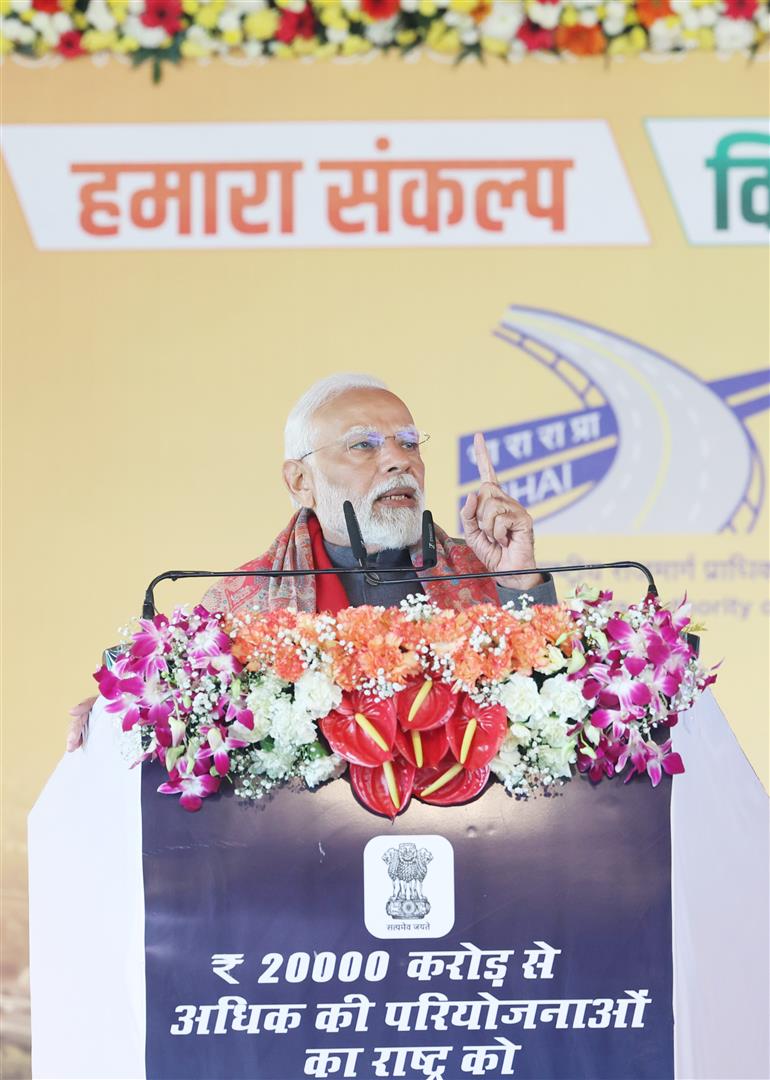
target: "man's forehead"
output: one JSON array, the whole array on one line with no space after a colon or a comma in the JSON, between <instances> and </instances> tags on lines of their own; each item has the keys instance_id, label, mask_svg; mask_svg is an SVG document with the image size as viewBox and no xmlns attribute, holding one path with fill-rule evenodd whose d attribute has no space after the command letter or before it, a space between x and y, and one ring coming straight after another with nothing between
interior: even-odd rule
<instances>
[{"instance_id":1,"label":"man's forehead","mask_svg":"<svg viewBox=\"0 0 770 1080\"><path fill-rule=\"evenodd\" d=\"M386 428L395 430L414 423L410 412L402 400L389 391L376 388L355 388L338 395L318 409L313 416L313 424L320 436L331 439L348 432L351 428L359 426L369 426L382 429Z\"/></svg>"}]
</instances>

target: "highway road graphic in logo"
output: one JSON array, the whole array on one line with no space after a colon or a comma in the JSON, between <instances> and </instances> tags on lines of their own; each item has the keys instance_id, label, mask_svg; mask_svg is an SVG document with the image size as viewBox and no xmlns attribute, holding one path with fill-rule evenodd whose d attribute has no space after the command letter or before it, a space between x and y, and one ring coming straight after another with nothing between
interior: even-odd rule
<instances>
[{"instance_id":1,"label":"highway road graphic in logo","mask_svg":"<svg viewBox=\"0 0 770 1080\"><path fill-rule=\"evenodd\" d=\"M493 334L510 347L515 363L529 358L547 367L574 394L573 410L484 432L500 479L506 490L529 508L542 532L573 534L613 531L637 533L677 533L750 532L755 526L764 499L765 465L745 420L770 406L770 369L765 368L708 382L648 346L592 324L551 311L512 305ZM478 482L470 432L459 439L459 483L464 489Z\"/></svg>"}]
</instances>

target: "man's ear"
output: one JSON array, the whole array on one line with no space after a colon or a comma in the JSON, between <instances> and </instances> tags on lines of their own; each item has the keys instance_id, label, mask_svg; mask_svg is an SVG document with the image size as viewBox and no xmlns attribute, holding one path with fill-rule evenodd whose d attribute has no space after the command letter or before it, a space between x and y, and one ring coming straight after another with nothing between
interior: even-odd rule
<instances>
[{"instance_id":1,"label":"man's ear","mask_svg":"<svg viewBox=\"0 0 770 1080\"><path fill-rule=\"evenodd\" d=\"M284 482L293 500L301 506L313 510L316 502L314 488L309 470L299 460L289 459L284 462L282 470Z\"/></svg>"}]
</instances>

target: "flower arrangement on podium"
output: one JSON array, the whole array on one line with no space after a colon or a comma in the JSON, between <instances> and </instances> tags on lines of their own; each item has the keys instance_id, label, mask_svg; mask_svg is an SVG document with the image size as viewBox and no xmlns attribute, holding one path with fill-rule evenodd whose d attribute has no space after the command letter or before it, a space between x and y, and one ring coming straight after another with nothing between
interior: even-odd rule
<instances>
[{"instance_id":1,"label":"flower arrangement on podium","mask_svg":"<svg viewBox=\"0 0 770 1080\"><path fill-rule=\"evenodd\" d=\"M259 799L276 786L294 780L313 788L346 773L357 798L372 811L392 818L406 809L411 798L438 805L462 803L479 796L493 777L518 798L549 791L580 773L594 782L617 775L646 775L653 784L685 768L666 731L716 677L703 668L687 640L690 607L684 602L671 611L651 595L637 605L619 607L610 593L581 590L561 605L478 605L459 612L438 609L423 596L409 598L397 608L359 607L319 615L284 609L227 616L198 607L141 621L112 667L103 666L95 676L109 712L118 715L123 732L139 733L136 762L159 759L168 774L158 791L180 795L183 808L195 811L226 782L244 799Z\"/></svg>"}]
</instances>

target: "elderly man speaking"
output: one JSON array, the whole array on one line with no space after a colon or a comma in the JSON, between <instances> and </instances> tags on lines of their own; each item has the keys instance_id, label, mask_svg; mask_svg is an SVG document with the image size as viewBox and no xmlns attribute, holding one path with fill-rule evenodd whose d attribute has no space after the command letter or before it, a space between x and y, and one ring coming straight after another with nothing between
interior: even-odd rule
<instances>
[{"instance_id":1,"label":"elderly man speaking","mask_svg":"<svg viewBox=\"0 0 770 1080\"><path fill-rule=\"evenodd\" d=\"M291 410L285 428L284 482L298 511L267 552L240 569L304 570L357 567L349 539L342 506L347 499L353 504L372 566L383 584L368 584L362 575L335 575L301 578L228 578L208 592L203 603L211 609L233 611L245 607L268 608L285 605L308 611L335 611L345 606L367 604L396 605L409 594L423 591L441 607L461 608L473 603L509 601L526 591L538 602L555 602L552 582L534 574L482 580L422 582L417 549L421 538L425 469L420 448L429 436L417 428L408 407L379 380L368 375L336 374L313 385ZM477 493L470 494L461 513L466 542L453 539L437 528L438 566L425 574L490 572L501 574L535 566L532 520L524 508L498 486L482 435L476 435L475 448L482 483Z\"/></svg>"},{"instance_id":2,"label":"elderly man speaking","mask_svg":"<svg viewBox=\"0 0 770 1080\"><path fill-rule=\"evenodd\" d=\"M295 405L286 420L283 477L297 511L264 555L242 566L242 570L268 569L282 571L357 567L345 524L343 502L350 500L358 518L363 540L381 584L369 585L363 575L326 575L318 577L228 578L211 588L202 601L209 609L232 612L244 608L294 607L306 611L337 611L348 605L377 604L393 607L411 593L425 592L439 607L459 609L478 602L506 603L527 592L535 603L555 603L553 581L538 574L513 575L516 570L535 567L533 523L525 509L499 487L482 435L475 436L475 451L481 479L479 490L469 495L461 512L465 541L451 538L437 527L438 564L422 582L417 550L421 538L425 469L420 448L429 436L417 429L408 407L379 380L366 374L335 374L314 384ZM69 751L78 747L94 698L75 706L66 744ZM493 580L429 581L431 574L486 572L508 575Z\"/></svg>"}]
</instances>

